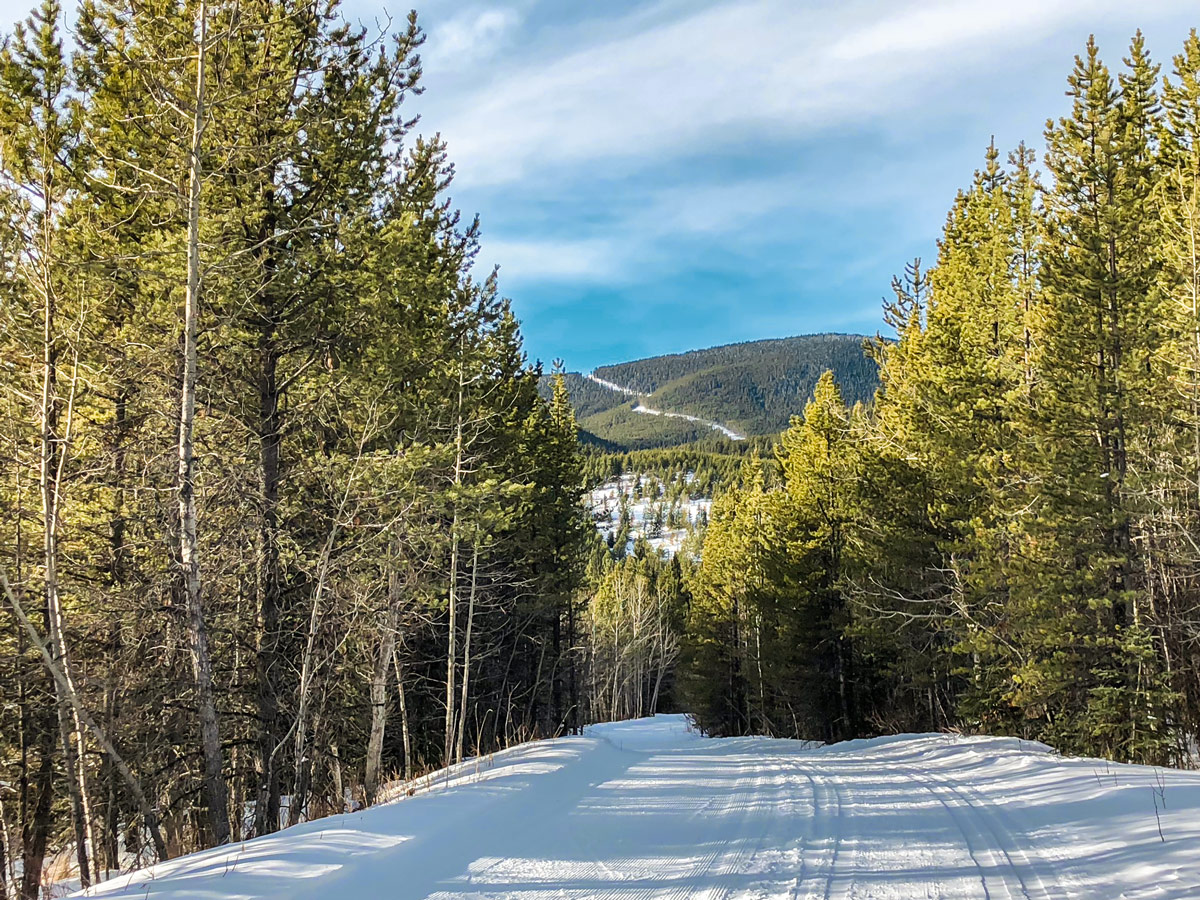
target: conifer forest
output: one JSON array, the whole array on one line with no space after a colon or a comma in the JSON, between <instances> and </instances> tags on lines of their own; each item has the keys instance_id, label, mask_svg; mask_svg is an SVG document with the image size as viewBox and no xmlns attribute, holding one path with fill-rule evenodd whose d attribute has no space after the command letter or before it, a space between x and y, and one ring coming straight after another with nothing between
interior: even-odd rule
<instances>
[{"instance_id":1,"label":"conifer forest","mask_svg":"<svg viewBox=\"0 0 1200 900\"><path fill-rule=\"evenodd\" d=\"M904 265L858 367L848 403L831 371L795 397L788 429L737 441L705 432L697 442L636 452L581 439L563 366L530 361L499 276L476 265L483 225L454 205L452 147L422 133L410 101L422 91L422 29L414 12L381 33L348 22L336 0L84 0L76 9L43 0L0 49L0 900L37 900L54 865L88 885L123 870L379 802L423 774L525 741L577 733L587 723L685 711L705 733L839 740L912 731L1011 735L1114 761L1193 767L1200 734L1200 36L1192 32L1172 59L1152 62L1139 33L1123 51L1086 44L1068 71L1066 104L1036 143L985 149L974 177L952 200L934 258ZM654 527L689 531L677 553L634 537L625 499L620 536L606 540L593 525L587 491L624 476L660 502ZM739 409L761 394L772 417L791 388L761 386L787 366L774 357L735 383ZM718 421L723 407L691 380L684 392ZM699 497L713 502L693 521L678 506Z\"/></svg>"}]
</instances>

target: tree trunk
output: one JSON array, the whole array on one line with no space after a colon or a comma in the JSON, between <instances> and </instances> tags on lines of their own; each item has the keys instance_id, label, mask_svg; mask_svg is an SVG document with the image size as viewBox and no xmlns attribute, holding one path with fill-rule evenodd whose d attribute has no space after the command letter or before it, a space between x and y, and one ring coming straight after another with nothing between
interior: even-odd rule
<instances>
[{"instance_id":1,"label":"tree trunk","mask_svg":"<svg viewBox=\"0 0 1200 900\"><path fill-rule=\"evenodd\" d=\"M52 817L53 773L53 754L54 742L52 732L47 728L42 731L39 750L40 754L39 766L35 778L36 801L30 817L23 823L22 836L22 865L23 869L20 890L21 900L38 900L41 879Z\"/></svg>"},{"instance_id":2,"label":"tree trunk","mask_svg":"<svg viewBox=\"0 0 1200 900\"><path fill-rule=\"evenodd\" d=\"M477 544L473 549L471 581L468 604L468 611L466 631L464 639L464 652L460 711L458 717L455 761L462 763L466 713L468 700L471 644L476 595L478 559L479 552Z\"/></svg>"},{"instance_id":3,"label":"tree trunk","mask_svg":"<svg viewBox=\"0 0 1200 900\"><path fill-rule=\"evenodd\" d=\"M120 386L115 397L112 446L114 491L110 511L109 557L107 579L109 592L115 597L125 584L128 574L128 550L126 546L125 488L127 476L126 442L129 436L128 400L131 391L127 382ZM93 862L98 878L103 879L105 871L119 869L119 814L117 792L118 775L111 759L105 754L99 774L104 798L104 810L100 818L100 840L93 844ZM106 651L107 661L104 691L103 725L106 733L113 734L119 707L120 656L124 638L120 617L114 617L110 624ZM100 870L99 855L103 849L104 869Z\"/></svg>"},{"instance_id":4,"label":"tree trunk","mask_svg":"<svg viewBox=\"0 0 1200 900\"><path fill-rule=\"evenodd\" d=\"M567 639L568 645L569 685L569 714L568 723L569 733L574 734L579 733L579 704L576 650L575 646L576 642L575 606L574 597L568 596L567 612L568 616Z\"/></svg>"},{"instance_id":5,"label":"tree trunk","mask_svg":"<svg viewBox=\"0 0 1200 900\"><path fill-rule=\"evenodd\" d=\"M345 812L347 807L345 793L345 789L340 754L337 742L332 742L329 747L330 759L330 767L334 793L336 799L335 804L336 814L341 814Z\"/></svg>"},{"instance_id":6,"label":"tree trunk","mask_svg":"<svg viewBox=\"0 0 1200 900\"><path fill-rule=\"evenodd\" d=\"M277 762L279 739L278 693L280 590L278 556L278 511L280 448L281 443L277 370L277 356L269 335L263 335L260 348L259 398L260 488L262 505L256 549L255 580L258 604L256 674L258 686L259 736L259 781L255 811L255 833L261 835L278 829L280 816L280 777Z\"/></svg>"},{"instance_id":7,"label":"tree trunk","mask_svg":"<svg viewBox=\"0 0 1200 900\"><path fill-rule=\"evenodd\" d=\"M192 121L193 131L189 157L187 208L187 278L184 318L184 348L178 452L178 499L180 523L180 556L187 607L187 630L197 693L197 709L200 725L204 790L208 806L210 827L216 844L228 843L230 832L218 720L214 700L212 666L205 623L200 572L194 473L194 425L197 377L197 344L200 280L199 228L200 192L202 178L201 145L205 122L205 88L207 53L207 2L202 0L197 15L198 37L195 100Z\"/></svg>"},{"instance_id":8,"label":"tree trunk","mask_svg":"<svg viewBox=\"0 0 1200 900\"><path fill-rule=\"evenodd\" d=\"M390 637L386 635L382 636L370 685L371 721L365 768L364 789L367 804L371 805L375 802L381 776L382 754L388 711L387 679L391 661L391 653L394 646L394 634Z\"/></svg>"},{"instance_id":9,"label":"tree trunk","mask_svg":"<svg viewBox=\"0 0 1200 900\"><path fill-rule=\"evenodd\" d=\"M457 595L458 563L460 546L458 501L457 496L454 500L455 506L451 524L451 549L448 598L448 645L446 663L446 701L444 731L443 764L450 765L454 748L455 726L455 689L457 618ZM463 408L465 376L461 354L458 384L455 443L456 453L453 485L457 488L461 483L463 472ZM463 346L459 354L466 352Z\"/></svg>"},{"instance_id":10,"label":"tree trunk","mask_svg":"<svg viewBox=\"0 0 1200 900\"><path fill-rule=\"evenodd\" d=\"M553 712L553 728L555 737L561 731L565 718L563 707L562 674L562 643L561 639L562 625L562 613L559 603L562 597L557 597L553 607L552 638L552 644L554 660L551 675L551 700Z\"/></svg>"},{"instance_id":11,"label":"tree trunk","mask_svg":"<svg viewBox=\"0 0 1200 900\"><path fill-rule=\"evenodd\" d=\"M322 604L334 547L340 530L339 526L354 480L352 472L326 541L319 563L317 583L314 590L298 686L298 701L293 743L295 773L293 791L289 804L288 819L289 826L297 824L305 811L312 763L308 738L312 688L316 665L316 644L322 616Z\"/></svg>"},{"instance_id":12,"label":"tree trunk","mask_svg":"<svg viewBox=\"0 0 1200 900\"><path fill-rule=\"evenodd\" d=\"M364 787L367 805L374 804L381 779L382 754L389 708L387 689L388 675L395 652L399 597L399 577L394 562L389 567L388 610L376 657L370 685L371 721L365 768Z\"/></svg>"},{"instance_id":13,"label":"tree trunk","mask_svg":"<svg viewBox=\"0 0 1200 900\"><path fill-rule=\"evenodd\" d=\"M340 503L334 515L318 565L318 575L312 598L309 620L299 679L297 712L295 723L293 745L295 773L293 791L289 806L288 819L289 826L297 824L305 811L311 768L308 737L312 684L316 668L316 647L322 614L322 605L334 549L340 533L340 526L357 477L357 464L361 460L364 446L368 439L368 432L364 431L359 446L354 468L350 472Z\"/></svg>"},{"instance_id":14,"label":"tree trunk","mask_svg":"<svg viewBox=\"0 0 1200 900\"><path fill-rule=\"evenodd\" d=\"M4 569L0 567L0 589L27 635L38 651L49 673L74 708L75 713L116 767L130 791L143 816L145 826L150 833L160 860L168 859L169 855L158 826L158 816L143 792L140 784L104 732L85 709L51 652L27 615L22 604L10 584Z\"/></svg>"},{"instance_id":15,"label":"tree trunk","mask_svg":"<svg viewBox=\"0 0 1200 900\"><path fill-rule=\"evenodd\" d=\"M3 803L0 801L0 900L9 900L10 863L9 854L9 826Z\"/></svg>"},{"instance_id":16,"label":"tree trunk","mask_svg":"<svg viewBox=\"0 0 1200 900\"><path fill-rule=\"evenodd\" d=\"M457 612L457 574L459 550L459 540L457 532L457 512L452 521L453 535L451 541L450 574L450 582L448 598L448 644L446 662L446 690L444 732L443 764L448 766L452 760L455 719L455 692Z\"/></svg>"},{"instance_id":17,"label":"tree trunk","mask_svg":"<svg viewBox=\"0 0 1200 900\"><path fill-rule=\"evenodd\" d=\"M288 826L300 823L307 802L308 780L311 764L308 742L308 720L311 701L311 688L315 663L315 648L321 613L320 609L326 575L327 560L337 531L336 525L332 529L323 554L319 576L312 602L305 649L302 661L298 691L298 705L293 742L294 762L294 783L288 811Z\"/></svg>"},{"instance_id":18,"label":"tree trunk","mask_svg":"<svg viewBox=\"0 0 1200 900\"><path fill-rule=\"evenodd\" d=\"M412 762L410 736L403 671L399 661L398 655L393 647L393 665L395 670L401 715L402 735L404 758L404 767L403 776L405 781L412 779Z\"/></svg>"}]
</instances>

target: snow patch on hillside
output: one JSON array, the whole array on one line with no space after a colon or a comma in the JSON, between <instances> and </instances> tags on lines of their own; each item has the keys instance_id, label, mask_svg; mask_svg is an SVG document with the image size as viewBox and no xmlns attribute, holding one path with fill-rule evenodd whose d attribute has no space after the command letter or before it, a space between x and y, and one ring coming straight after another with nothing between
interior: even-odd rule
<instances>
[{"instance_id":1,"label":"snow patch on hillside","mask_svg":"<svg viewBox=\"0 0 1200 900\"><path fill-rule=\"evenodd\" d=\"M745 441L745 436L719 423L682 413L668 412L650 408L639 403L632 408L634 412L651 415L684 420L708 427L721 433L734 441Z\"/></svg>"},{"instance_id":2,"label":"snow patch on hillside","mask_svg":"<svg viewBox=\"0 0 1200 900\"><path fill-rule=\"evenodd\" d=\"M671 556L680 552L687 538L697 526L706 521L711 511L711 499L683 497L674 502L663 495L663 488L658 480L644 475L625 474L591 490L588 496L588 505L597 528L606 542L616 538L621 529L623 510L628 510L630 528L626 539L626 552L631 552L637 540L644 537L651 548Z\"/></svg>"},{"instance_id":3,"label":"snow patch on hillside","mask_svg":"<svg viewBox=\"0 0 1200 900\"><path fill-rule=\"evenodd\" d=\"M611 391L627 395L639 397L648 397L648 394L631 389L601 378L592 373L588 373L584 377L590 380L598 385Z\"/></svg>"}]
</instances>

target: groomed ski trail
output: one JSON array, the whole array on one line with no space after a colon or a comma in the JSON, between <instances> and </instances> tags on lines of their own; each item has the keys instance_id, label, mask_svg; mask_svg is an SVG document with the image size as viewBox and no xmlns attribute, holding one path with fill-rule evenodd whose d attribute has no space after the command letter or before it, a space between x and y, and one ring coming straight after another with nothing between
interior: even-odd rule
<instances>
[{"instance_id":1,"label":"groomed ski trail","mask_svg":"<svg viewBox=\"0 0 1200 900\"><path fill-rule=\"evenodd\" d=\"M795 741L760 738L708 739L691 732L683 716L662 717L590 727L585 735L533 743L455 767L422 782L415 795L355 813L311 822L264 838L185 857L99 885L90 896L196 900L432 898L660 900L757 898L888 900L970 898L993 900L1164 900L1200 897L1200 774L1058 757L1046 747L1014 739L913 735L814 747Z\"/></svg>"},{"instance_id":2,"label":"groomed ski trail","mask_svg":"<svg viewBox=\"0 0 1200 900\"><path fill-rule=\"evenodd\" d=\"M687 414L660 410L648 407L639 401L633 408L634 412L650 415L679 419L703 426L719 432L734 441L744 441L746 436L720 423ZM584 376L598 385L611 391L643 399L647 398L651 395L642 392L636 391L598 377L593 372Z\"/></svg>"}]
</instances>

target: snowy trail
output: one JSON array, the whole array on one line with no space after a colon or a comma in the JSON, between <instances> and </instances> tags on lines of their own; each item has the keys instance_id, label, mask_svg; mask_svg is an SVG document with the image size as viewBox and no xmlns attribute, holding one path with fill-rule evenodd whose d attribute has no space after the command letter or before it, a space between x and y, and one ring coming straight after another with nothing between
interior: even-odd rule
<instances>
[{"instance_id":1,"label":"snowy trail","mask_svg":"<svg viewBox=\"0 0 1200 900\"><path fill-rule=\"evenodd\" d=\"M593 373L589 373L583 376L596 384L611 391L637 397L648 397L649 394L631 389L601 378Z\"/></svg>"},{"instance_id":2,"label":"snowy trail","mask_svg":"<svg viewBox=\"0 0 1200 900\"><path fill-rule=\"evenodd\" d=\"M639 401L633 408L634 412L649 415L680 419L712 429L721 433L733 441L745 441L746 436L720 423L687 414L660 410L648 407ZM630 389L598 377L593 373L589 373L585 377L602 387L612 391L640 398L649 398L649 394Z\"/></svg>"},{"instance_id":3,"label":"snowy trail","mask_svg":"<svg viewBox=\"0 0 1200 900\"><path fill-rule=\"evenodd\" d=\"M986 898L992 900L1200 898L1200 774L1057 757L1042 746L1012 739L914 735L810 748L800 742L759 738L712 740L690 733L682 716L659 718L592 727L586 736L530 744L457 769L433 788L368 811L312 822L262 839L187 857L101 885L91 895L215 900L219 898L335 898L436 898L658 900L757 898L828 900L835 898Z\"/></svg>"}]
</instances>

